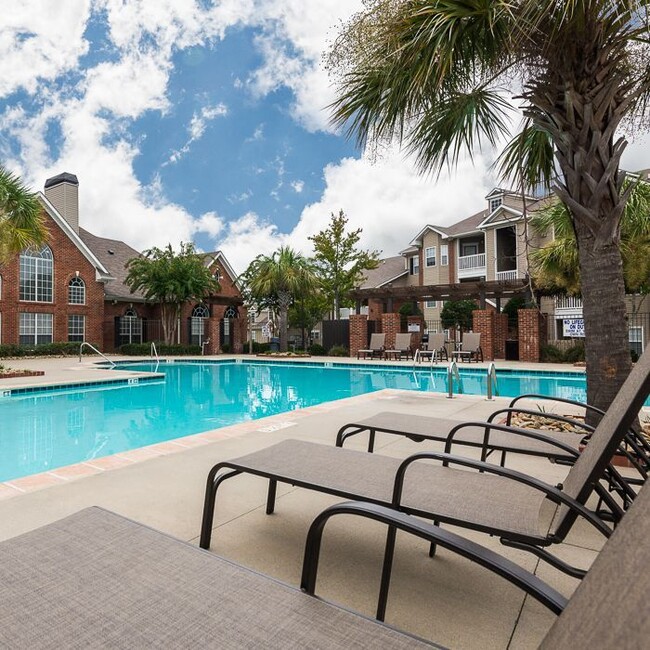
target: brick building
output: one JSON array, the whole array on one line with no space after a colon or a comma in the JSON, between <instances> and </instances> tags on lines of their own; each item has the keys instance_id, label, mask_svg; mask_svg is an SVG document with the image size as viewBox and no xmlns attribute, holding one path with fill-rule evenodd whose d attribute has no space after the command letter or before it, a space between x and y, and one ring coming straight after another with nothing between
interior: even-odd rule
<instances>
[{"instance_id":1,"label":"brick building","mask_svg":"<svg viewBox=\"0 0 650 650\"><path fill-rule=\"evenodd\" d=\"M79 227L78 179L73 174L63 173L47 180L43 194L39 193L49 235L47 244L39 250L27 250L0 267L0 343L33 345L65 341L78 342L87 341L106 351L112 351L125 343L138 343L162 340L159 307L146 302L140 293L132 293L125 283L127 262L140 253L121 241L98 237ZM246 317L240 293L235 282L236 275L223 254L219 251L205 254L205 263L219 279L221 291L201 303L183 305L177 343L202 345L206 353L211 354L224 350L241 351L246 335Z\"/></svg>"}]
</instances>

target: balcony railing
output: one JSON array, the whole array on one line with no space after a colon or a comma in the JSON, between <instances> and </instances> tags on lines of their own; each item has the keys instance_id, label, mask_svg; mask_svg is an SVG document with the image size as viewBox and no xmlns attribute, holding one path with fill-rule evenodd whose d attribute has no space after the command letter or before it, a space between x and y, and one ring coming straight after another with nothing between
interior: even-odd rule
<instances>
[{"instance_id":1,"label":"balcony railing","mask_svg":"<svg viewBox=\"0 0 650 650\"><path fill-rule=\"evenodd\" d=\"M555 296L555 310L582 310L583 305L581 298L570 296Z\"/></svg>"},{"instance_id":2,"label":"balcony railing","mask_svg":"<svg viewBox=\"0 0 650 650\"><path fill-rule=\"evenodd\" d=\"M480 268L485 268L486 264L486 253L481 253L479 254L464 256L459 256L458 261L458 267L459 271L479 269Z\"/></svg>"},{"instance_id":3,"label":"balcony railing","mask_svg":"<svg viewBox=\"0 0 650 650\"><path fill-rule=\"evenodd\" d=\"M500 281L514 280L517 279L517 269L502 271L496 271L496 279Z\"/></svg>"}]
</instances>

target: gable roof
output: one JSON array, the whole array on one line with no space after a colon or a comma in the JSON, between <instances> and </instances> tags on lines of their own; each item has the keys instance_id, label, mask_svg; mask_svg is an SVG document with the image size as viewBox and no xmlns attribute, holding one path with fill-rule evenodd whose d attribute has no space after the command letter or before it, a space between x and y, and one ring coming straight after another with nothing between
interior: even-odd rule
<instances>
[{"instance_id":1,"label":"gable roof","mask_svg":"<svg viewBox=\"0 0 650 650\"><path fill-rule=\"evenodd\" d=\"M44 194L38 191L37 196L47 213L81 253L95 268L96 280L100 282L107 282L113 279L109 269L102 262L91 248L87 244L83 239L68 223Z\"/></svg>"},{"instance_id":2,"label":"gable roof","mask_svg":"<svg viewBox=\"0 0 650 650\"><path fill-rule=\"evenodd\" d=\"M109 270L114 280L105 286L105 299L129 300L139 302L145 301L142 292L132 292L125 282L127 274L126 264L130 259L141 256L139 252L131 247L123 241L105 238L96 236L80 227L79 236Z\"/></svg>"},{"instance_id":3,"label":"gable roof","mask_svg":"<svg viewBox=\"0 0 650 650\"><path fill-rule=\"evenodd\" d=\"M231 280L238 286L238 275L228 261L222 251L216 251L203 254L206 266L209 267L216 263L221 266L228 274Z\"/></svg>"},{"instance_id":4,"label":"gable roof","mask_svg":"<svg viewBox=\"0 0 650 650\"><path fill-rule=\"evenodd\" d=\"M365 289L366 288L378 288L395 281L407 275L408 271L405 267L404 257L400 256L391 257L379 260L379 264L376 268L365 271L365 276L357 288Z\"/></svg>"},{"instance_id":5,"label":"gable roof","mask_svg":"<svg viewBox=\"0 0 650 650\"><path fill-rule=\"evenodd\" d=\"M447 228L448 237L456 237L460 235L473 233L474 232L478 232L480 225L488 214L489 210L485 209L465 219L455 223Z\"/></svg>"}]
</instances>

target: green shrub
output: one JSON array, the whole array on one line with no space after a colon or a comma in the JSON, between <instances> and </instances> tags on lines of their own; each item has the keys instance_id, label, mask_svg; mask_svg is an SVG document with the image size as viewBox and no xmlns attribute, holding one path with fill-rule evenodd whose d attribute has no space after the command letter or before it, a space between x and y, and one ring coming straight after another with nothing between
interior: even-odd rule
<instances>
[{"instance_id":1,"label":"green shrub","mask_svg":"<svg viewBox=\"0 0 650 650\"><path fill-rule=\"evenodd\" d=\"M221 346L221 351L224 353L230 353L231 349L231 348L230 344L225 344Z\"/></svg>"},{"instance_id":2,"label":"green shrub","mask_svg":"<svg viewBox=\"0 0 650 650\"><path fill-rule=\"evenodd\" d=\"M339 345L334 345L328 352L328 356L341 357L345 357L349 356L348 349L343 346Z\"/></svg>"},{"instance_id":3,"label":"green shrub","mask_svg":"<svg viewBox=\"0 0 650 650\"><path fill-rule=\"evenodd\" d=\"M557 347L549 344L550 345L542 345L540 352L540 359L542 362L555 363L561 363L565 361L565 355L563 351Z\"/></svg>"},{"instance_id":4,"label":"green shrub","mask_svg":"<svg viewBox=\"0 0 650 650\"><path fill-rule=\"evenodd\" d=\"M313 356L325 356L326 352L325 348L321 345L316 343L311 345L309 349L309 353Z\"/></svg>"},{"instance_id":5,"label":"green shrub","mask_svg":"<svg viewBox=\"0 0 650 650\"><path fill-rule=\"evenodd\" d=\"M173 355L177 356L190 355L201 355L201 345L180 345L176 344L170 345L160 343L156 347L159 355ZM125 344L119 347L119 354L129 356L148 356L151 351L151 343L141 343L139 344Z\"/></svg>"},{"instance_id":6,"label":"green shrub","mask_svg":"<svg viewBox=\"0 0 650 650\"><path fill-rule=\"evenodd\" d=\"M585 350L583 344L578 344L567 349L564 356L566 362L573 363L585 360Z\"/></svg>"},{"instance_id":7,"label":"green shrub","mask_svg":"<svg viewBox=\"0 0 650 650\"><path fill-rule=\"evenodd\" d=\"M253 341L252 348L252 354L259 354L264 353L270 351L270 343L262 343ZM250 349L250 341L248 341L244 344L243 351L246 354L248 354Z\"/></svg>"},{"instance_id":8,"label":"green shrub","mask_svg":"<svg viewBox=\"0 0 650 650\"><path fill-rule=\"evenodd\" d=\"M57 342L48 344L36 345L20 345L6 344L0 345L0 358L8 357L45 356L74 356L79 354L80 342ZM90 348L86 347L83 354L94 354Z\"/></svg>"},{"instance_id":9,"label":"green shrub","mask_svg":"<svg viewBox=\"0 0 650 650\"><path fill-rule=\"evenodd\" d=\"M634 362L635 364L638 360L639 358L639 354L635 351L636 350L630 349L630 353L633 364Z\"/></svg>"}]
</instances>

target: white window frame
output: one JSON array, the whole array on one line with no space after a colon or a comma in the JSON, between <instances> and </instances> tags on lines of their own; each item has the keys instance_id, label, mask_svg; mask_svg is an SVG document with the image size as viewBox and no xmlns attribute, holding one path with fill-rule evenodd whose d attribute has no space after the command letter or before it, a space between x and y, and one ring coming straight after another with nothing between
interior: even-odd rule
<instances>
[{"instance_id":1,"label":"white window frame","mask_svg":"<svg viewBox=\"0 0 650 650\"><path fill-rule=\"evenodd\" d=\"M490 213L494 212L497 208L503 204L503 200L502 197L497 197L495 198L491 198L490 201Z\"/></svg>"},{"instance_id":2,"label":"white window frame","mask_svg":"<svg viewBox=\"0 0 650 650\"><path fill-rule=\"evenodd\" d=\"M440 249L440 262L441 266L447 266L448 264L448 245L444 244L441 244Z\"/></svg>"},{"instance_id":3,"label":"white window frame","mask_svg":"<svg viewBox=\"0 0 650 650\"><path fill-rule=\"evenodd\" d=\"M644 326L640 325L641 326L628 326L628 343L640 344L641 348L640 349L639 354L642 354L645 348ZM633 331L635 332L635 337L632 336ZM636 338L636 334L638 334L638 338Z\"/></svg>"},{"instance_id":4,"label":"white window frame","mask_svg":"<svg viewBox=\"0 0 650 650\"><path fill-rule=\"evenodd\" d=\"M411 256L409 259L409 269L410 275L419 275L419 257L420 256L416 255L415 256Z\"/></svg>"},{"instance_id":5,"label":"white window frame","mask_svg":"<svg viewBox=\"0 0 650 650\"><path fill-rule=\"evenodd\" d=\"M425 247L425 265L427 268L436 266L436 246Z\"/></svg>"},{"instance_id":6,"label":"white window frame","mask_svg":"<svg viewBox=\"0 0 650 650\"><path fill-rule=\"evenodd\" d=\"M35 345L53 343L53 314L49 313L31 312L19 312L19 341L21 345ZM33 342L21 342L20 337L33 336ZM50 339L43 341L39 340L39 338ZM25 321L32 321L30 324Z\"/></svg>"},{"instance_id":7,"label":"white window frame","mask_svg":"<svg viewBox=\"0 0 650 650\"><path fill-rule=\"evenodd\" d=\"M68 283L68 304L81 305L86 305L86 286L84 280L76 275Z\"/></svg>"},{"instance_id":8,"label":"white window frame","mask_svg":"<svg viewBox=\"0 0 650 650\"><path fill-rule=\"evenodd\" d=\"M53 303L54 289L54 267L52 251L46 244L40 250L26 249L19 256L19 301L24 302L34 302ZM27 281L33 279L33 293L27 291L28 287Z\"/></svg>"},{"instance_id":9,"label":"white window frame","mask_svg":"<svg viewBox=\"0 0 650 650\"><path fill-rule=\"evenodd\" d=\"M86 319L85 315L73 314L69 314L67 321L67 334L69 342L83 342L85 339L85 331ZM79 324L79 318L81 323L81 329L79 332L78 322ZM73 322L77 324L73 328ZM72 335L75 338L71 338ZM77 338L77 337L81 336L81 338Z\"/></svg>"},{"instance_id":10,"label":"white window frame","mask_svg":"<svg viewBox=\"0 0 650 650\"><path fill-rule=\"evenodd\" d=\"M429 300L425 301L425 308L433 309L437 308L437 300Z\"/></svg>"}]
</instances>

